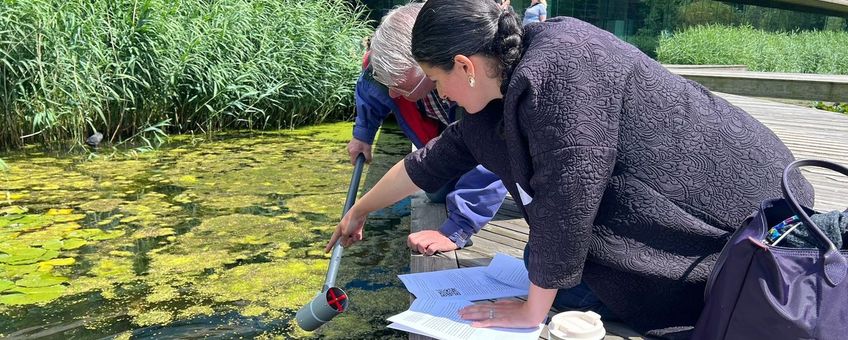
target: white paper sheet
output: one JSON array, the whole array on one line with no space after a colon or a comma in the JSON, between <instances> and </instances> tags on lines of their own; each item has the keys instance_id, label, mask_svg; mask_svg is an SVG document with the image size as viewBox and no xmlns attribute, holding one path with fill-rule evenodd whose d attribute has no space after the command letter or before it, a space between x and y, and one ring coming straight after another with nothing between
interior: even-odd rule
<instances>
[{"instance_id":1,"label":"white paper sheet","mask_svg":"<svg viewBox=\"0 0 848 340\"><path fill-rule=\"evenodd\" d=\"M416 299L407 311L401 313L387 319L394 323L389 327L441 339L452 340L478 339L483 340L499 339L534 340L538 339L544 323L535 328L518 329L508 328L475 328L470 326L471 322L460 319L458 313L459 309L472 303L468 301L444 299L435 300Z\"/></svg>"},{"instance_id":2,"label":"white paper sheet","mask_svg":"<svg viewBox=\"0 0 848 340\"><path fill-rule=\"evenodd\" d=\"M497 254L489 267L473 267L399 275L399 277L410 293L421 299L460 299L472 301L527 295L530 283L522 261L503 254Z\"/></svg>"},{"instance_id":3,"label":"white paper sheet","mask_svg":"<svg viewBox=\"0 0 848 340\"><path fill-rule=\"evenodd\" d=\"M501 253L497 253L486 269L486 275L504 284L518 288L526 288L530 286L530 282L527 270L524 265L523 260Z\"/></svg>"},{"instance_id":4,"label":"white paper sheet","mask_svg":"<svg viewBox=\"0 0 848 340\"><path fill-rule=\"evenodd\" d=\"M387 326L389 328L398 330L410 333L413 333L433 338L439 338L435 335L426 333L422 330L417 329L412 327L409 327L399 323L393 322Z\"/></svg>"}]
</instances>

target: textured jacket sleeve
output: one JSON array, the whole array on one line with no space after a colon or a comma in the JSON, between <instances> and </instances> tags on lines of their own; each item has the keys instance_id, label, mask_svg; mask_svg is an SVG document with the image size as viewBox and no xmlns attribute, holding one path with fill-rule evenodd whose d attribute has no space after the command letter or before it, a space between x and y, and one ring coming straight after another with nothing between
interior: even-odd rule
<instances>
[{"instance_id":1,"label":"textured jacket sleeve","mask_svg":"<svg viewBox=\"0 0 848 340\"><path fill-rule=\"evenodd\" d=\"M415 185L427 192L435 192L450 181L475 168L477 162L462 139L461 128L463 120L448 126L442 134L428 142L426 146L406 156L404 162L405 169Z\"/></svg>"},{"instance_id":2,"label":"textured jacket sleeve","mask_svg":"<svg viewBox=\"0 0 848 340\"><path fill-rule=\"evenodd\" d=\"M392 103L387 91L387 88L374 80L367 74L368 70L367 68L360 75L355 86L355 99L356 115L353 133L353 137L368 144L373 144L374 139L379 128L385 118L391 113Z\"/></svg>"},{"instance_id":3,"label":"textured jacket sleeve","mask_svg":"<svg viewBox=\"0 0 848 340\"><path fill-rule=\"evenodd\" d=\"M518 106L519 128L526 141L532 172L528 182L530 188L519 188L530 228L529 244L529 279L538 286L545 288L569 288L580 283L594 221L615 163L618 138L618 117L621 105L620 94L615 93L617 87L606 81L599 70L580 65L580 57L589 58L590 53L573 57L574 63L557 65L561 68L553 72L556 76L539 76L544 80L534 84L525 91L526 95Z\"/></svg>"},{"instance_id":4,"label":"textured jacket sleeve","mask_svg":"<svg viewBox=\"0 0 848 340\"><path fill-rule=\"evenodd\" d=\"M493 173L479 165L472 170L462 176L457 183L454 190L448 194L446 201L448 217L440 228L440 232L445 235L460 248L464 247L471 235L477 232L491 220L497 212L503 201L507 191L500 179Z\"/></svg>"}]
</instances>

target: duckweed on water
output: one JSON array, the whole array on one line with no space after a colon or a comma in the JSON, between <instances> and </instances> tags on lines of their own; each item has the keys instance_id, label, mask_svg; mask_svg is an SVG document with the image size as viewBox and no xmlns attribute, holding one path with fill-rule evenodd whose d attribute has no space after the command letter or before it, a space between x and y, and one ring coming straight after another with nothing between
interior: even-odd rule
<instances>
[{"instance_id":1,"label":"duckweed on water","mask_svg":"<svg viewBox=\"0 0 848 340\"><path fill-rule=\"evenodd\" d=\"M230 315L256 323L246 335L267 338L311 337L317 335L298 330L291 319L294 312L317 293L323 283L329 256L321 251L341 212L351 169L345 149L350 133L350 123L339 123L292 131L255 133L200 142L189 136L176 136L173 147L128 158L96 158L84 161L38 154L2 156L11 168L0 180L0 336L15 336L19 330L54 332L54 326L93 338L105 336L131 338L144 327L167 328L196 319L209 324L234 322ZM395 260L405 255L402 230L394 230L395 224L408 223L395 218L375 230L387 229L389 240L372 237L348 252L338 282L351 284L353 309L319 331L320 337L341 338L403 337L385 328L384 318L405 308L406 294L394 277L406 264ZM369 171L384 171L406 151L406 143L395 135L380 137L380 146L401 146L394 156L377 156Z\"/></svg>"}]
</instances>

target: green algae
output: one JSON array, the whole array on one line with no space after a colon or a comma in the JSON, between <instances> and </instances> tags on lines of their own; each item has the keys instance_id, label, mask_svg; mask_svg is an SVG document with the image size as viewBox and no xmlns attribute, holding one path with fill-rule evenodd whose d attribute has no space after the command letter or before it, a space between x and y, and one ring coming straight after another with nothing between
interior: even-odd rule
<instances>
[{"instance_id":1,"label":"green algae","mask_svg":"<svg viewBox=\"0 0 848 340\"><path fill-rule=\"evenodd\" d=\"M112 314L68 315L69 319L85 318L87 328L98 329L118 322L114 313L127 316L132 327L165 326L182 320L233 313L262 320L287 320L321 289L329 256L321 251L341 212L351 168L345 148L350 135L350 122L292 131L255 133L249 138L223 138L211 141L184 137L173 140L187 144L129 157L96 157L84 162L41 156L35 162L10 156L8 180L0 182L0 245L14 244L16 255L0 251L0 315L14 321L17 309L37 304L57 311L100 298L113 310ZM289 324L283 338L320 337L384 337L383 324L392 303L401 307L407 296L394 292L385 296L354 289L357 308L324 334L303 332ZM349 282L355 275L347 271L340 274L340 282ZM0 333L6 333L9 323L0 320ZM393 279L377 278L382 283ZM132 337L128 331L119 336Z\"/></svg>"},{"instance_id":2,"label":"green algae","mask_svg":"<svg viewBox=\"0 0 848 340\"><path fill-rule=\"evenodd\" d=\"M160 285L153 288L151 292L145 297L145 301L149 303L155 303L169 301L178 297L179 293L177 289L171 286L167 285Z\"/></svg>"},{"instance_id":3,"label":"green algae","mask_svg":"<svg viewBox=\"0 0 848 340\"><path fill-rule=\"evenodd\" d=\"M129 315L133 316L133 323L137 325L142 327L147 326L167 324L168 322L172 321L174 316L172 312L164 310L131 310Z\"/></svg>"},{"instance_id":4,"label":"green algae","mask_svg":"<svg viewBox=\"0 0 848 340\"><path fill-rule=\"evenodd\" d=\"M79 205L80 209L87 212L95 212L99 213L110 212L119 208L124 201L120 199L111 198L107 199L99 199L90 201Z\"/></svg>"},{"instance_id":5,"label":"green algae","mask_svg":"<svg viewBox=\"0 0 848 340\"><path fill-rule=\"evenodd\" d=\"M177 318L180 319L189 319L200 316L212 316L215 312L213 307L209 305L196 305L194 306L190 306L180 311Z\"/></svg>"}]
</instances>

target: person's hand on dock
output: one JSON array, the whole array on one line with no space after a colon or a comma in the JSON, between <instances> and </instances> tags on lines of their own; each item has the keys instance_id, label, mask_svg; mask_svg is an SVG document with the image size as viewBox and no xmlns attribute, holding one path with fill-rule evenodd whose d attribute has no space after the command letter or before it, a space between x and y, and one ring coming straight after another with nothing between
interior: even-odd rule
<instances>
[{"instance_id":1,"label":"person's hand on dock","mask_svg":"<svg viewBox=\"0 0 848 340\"><path fill-rule=\"evenodd\" d=\"M406 245L411 249L425 255L432 255L438 252L455 250L458 248L454 242L437 230L423 230L416 233L409 234L409 235L406 239Z\"/></svg>"},{"instance_id":2,"label":"person's hand on dock","mask_svg":"<svg viewBox=\"0 0 848 340\"><path fill-rule=\"evenodd\" d=\"M325 248L325 252L331 252L337 241L341 241L342 247L347 247L363 239L363 228L368 214L359 214L355 208L355 204L342 219L334 231L330 240Z\"/></svg>"},{"instance_id":3,"label":"person's hand on dock","mask_svg":"<svg viewBox=\"0 0 848 340\"><path fill-rule=\"evenodd\" d=\"M409 235L407 239L407 244L410 249L426 255L432 255L438 252L452 251L458 248L456 244L440 232L435 230L423 230Z\"/></svg>"}]
</instances>

